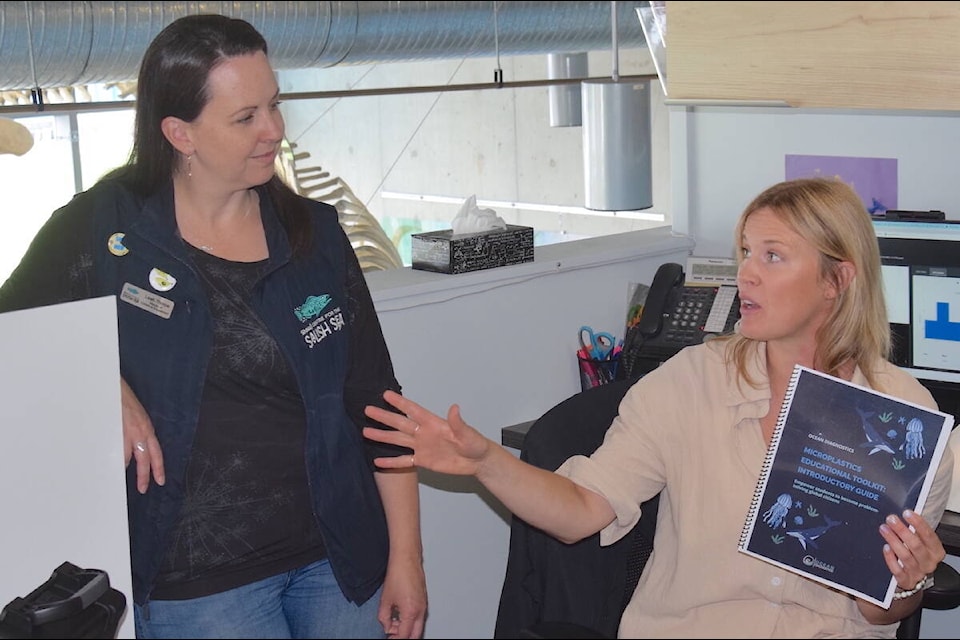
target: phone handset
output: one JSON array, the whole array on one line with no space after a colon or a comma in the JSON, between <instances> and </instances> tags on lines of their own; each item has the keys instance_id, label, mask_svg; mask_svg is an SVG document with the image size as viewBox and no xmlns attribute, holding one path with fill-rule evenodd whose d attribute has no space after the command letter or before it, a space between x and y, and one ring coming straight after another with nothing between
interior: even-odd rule
<instances>
[{"instance_id":1,"label":"phone handset","mask_svg":"<svg viewBox=\"0 0 960 640\"><path fill-rule=\"evenodd\" d=\"M622 358L623 369L627 377L633 377L644 347L648 340L656 337L662 330L664 314L672 291L681 286L684 280L683 267L677 263L664 263L658 268L644 301L641 315L636 324L628 329L625 337Z\"/></svg>"},{"instance_id":2,"label":"phone handset","mask_svg":"<svg viewBox=\"0 0 960 640\"><path fill-rule=\"evenodd\" d=\"M646 298L641 316L636 327L637 332L645 339L656 336L662 329L664 312L670 293L677 287L682 285L684 280L684 274L682 266L677 263L664 263L658 269L655 275Z\"/></svg>"}]
</instances>

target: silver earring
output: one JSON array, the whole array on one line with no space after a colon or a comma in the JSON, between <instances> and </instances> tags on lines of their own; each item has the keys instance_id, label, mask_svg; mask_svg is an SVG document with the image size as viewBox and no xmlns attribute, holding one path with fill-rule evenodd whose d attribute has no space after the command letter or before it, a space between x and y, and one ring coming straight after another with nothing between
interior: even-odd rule
<instances>
[{"instance_id":1,"label":"silver earring","mask_svg":"<svg viewBox=\"0 0 960 640\"><path fill-rule=\"evenodd\" d=\"M192 154L187 156L187 170L188 178L192 178L192 168L191 166Z\"/></svg>"}]
</instances>

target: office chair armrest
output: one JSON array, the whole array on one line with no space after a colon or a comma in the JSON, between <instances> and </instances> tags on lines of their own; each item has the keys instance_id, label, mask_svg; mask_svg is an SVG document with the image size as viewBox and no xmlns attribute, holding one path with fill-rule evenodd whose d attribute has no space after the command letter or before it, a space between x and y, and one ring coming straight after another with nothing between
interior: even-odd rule
<instances>
[{"instance_id":1,"label":"office chair armrest","mask_svg":"<svg viewBox=\"0 0 960 640\"><path fill-rule=\"evenodd\" d=\"M899 623L896 634L898 640L919 639L922 614L924 609L939 610L949 610L960 606L960 573L953 567L945 562L940 562L933 575L934 585L923 592L921 605L910 615L905 618Z\"/></svg>"},{"instance_id":2,"label":"office chair armrest","mask_svg":"<svg viewBox=\"0 0 960 640\"><path fill-rule=\"evenodd\" d=\"M960 573L953 567L945 562L940 562L934 573L934 585L923 592L922 607L926 609L939 610L948 610L960 606Z\"/></svg>"}]
</instances>

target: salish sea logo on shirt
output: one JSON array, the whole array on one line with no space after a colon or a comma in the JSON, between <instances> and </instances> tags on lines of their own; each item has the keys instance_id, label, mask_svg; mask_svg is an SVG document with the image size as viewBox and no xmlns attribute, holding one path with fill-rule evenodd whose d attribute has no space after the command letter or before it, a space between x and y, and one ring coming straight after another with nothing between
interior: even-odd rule
<instances>
[{"instance_id":1,"label":"salish sea logo on shirt","mask_svg":"<svg viewBox=\"0 0 960 640\"><path fill-rule=\"evenodd\" d=\"M129 253L129 249L123 244L125 234L121 232L111 234L107 242L108 250L112 255L119 256L123 256Z\"/></svg>"},{"instance_id":2,"label":"salish sea logo on shirt","mask_svg":"<svg viewBox=\"0 0 960 640\"><path fill-rule=\"evenodd\" d=\"M341 330L345 325L345 320L342 311L339 307L327 309L332 300L332 296L328 294L324 294L317 296L308 296L302 305L294 309L294 313L300 322L307 323L300 331L305 343L311 349L335 332Z\"/></svg>"},{"instance_id":3,"label":"salish sea logo on shirt","mask_svg":"<svg viewBox=\"0 0 960 640\"><path fill-rule=\"evenodd\" d=\"M311 319L316 318L326 307L331 302L332 298L329 294L323 294L318 296L308 296L302 305L294 309L295 316L302 322L306 322Z\"/></svg>"},{"instance_id":4,"label":"salish sea logo on shirt","mask_svg":"<svg viewBox=\"0 0 960 640\"><path fill-rule=\"evenodd\" d=\"M341 308L337 307L328 310L318 317L309 322L300 332L303 337L305 343L311 350L335 332L342 330L345 326L345 320Z\"/></svg>"}]
</instances>

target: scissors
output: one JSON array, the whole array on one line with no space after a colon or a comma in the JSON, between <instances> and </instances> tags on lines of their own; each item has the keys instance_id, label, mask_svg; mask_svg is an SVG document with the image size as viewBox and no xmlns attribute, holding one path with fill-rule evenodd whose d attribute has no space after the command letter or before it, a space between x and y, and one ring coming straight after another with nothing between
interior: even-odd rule
<instances>
[{"instance_id":1,"label":"scissors","mask_svg":"<svg viewBox=\"0 0 960 640\"><path fill-rule=\"evenodd\" d=\"M613 335L607 332L595 332L592 327L585 325L580 328L579 335L579 341L582 349L592 358L598 360L605 360L610 356L615 347L615 339Z\"/></svg>"}]
</instances>

